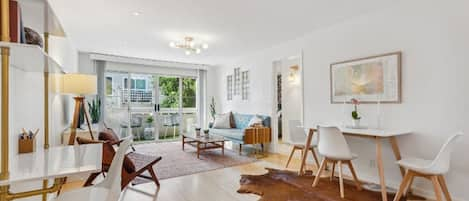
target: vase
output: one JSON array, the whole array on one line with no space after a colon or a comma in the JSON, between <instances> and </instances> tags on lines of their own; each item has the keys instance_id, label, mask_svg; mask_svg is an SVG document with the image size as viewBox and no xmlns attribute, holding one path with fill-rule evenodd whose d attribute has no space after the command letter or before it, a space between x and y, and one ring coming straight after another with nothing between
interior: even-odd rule
<instances>
[{"instance_id":1,"label":"vase","mask_svg":"<svg viewBox=\"0 0 469 201\"><path fill-rule=\"evenodd\" d=\"M360 119L353 119L353 123L352 121L353 125L354 128L359 128L360 126Z\"/></svg>"}]
</instances>

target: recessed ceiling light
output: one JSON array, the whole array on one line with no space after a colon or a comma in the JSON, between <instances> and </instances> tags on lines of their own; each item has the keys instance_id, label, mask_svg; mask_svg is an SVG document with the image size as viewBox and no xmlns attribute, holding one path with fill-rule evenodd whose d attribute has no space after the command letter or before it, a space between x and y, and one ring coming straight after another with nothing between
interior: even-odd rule
<instances>
[{"instance_id":1,"label":"recessed ceiling light","mask_svg":"<svg viewBox=\"0 0 469 201\"><path fill-rule=\"evenodd\" d=\"M138 16L142 15L142 13L138 11L136 11L131 13L133 14L131 15Z\"/></svg>"}]
</instances>

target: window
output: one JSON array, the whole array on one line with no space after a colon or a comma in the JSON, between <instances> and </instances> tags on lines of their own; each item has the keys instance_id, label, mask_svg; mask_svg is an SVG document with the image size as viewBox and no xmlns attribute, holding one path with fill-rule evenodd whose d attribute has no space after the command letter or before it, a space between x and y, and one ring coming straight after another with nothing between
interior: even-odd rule
<instances>
[{"instance_id":1,"label":"window","mask_svg":"<svg viewBox=\"0 0 469 201\"><path fill-rule=\"evenodd\" d=\"M196 108L196 79L194 78L183 78L182 81L182 85L183 89L182 90L182 94L183 108Z\"/></svg>"},{"instance_id":2,"label":"window","mask_svg":"<svg viewBox=\"0 0 469 201\"><path fill-rule=\"evenodd\" d=\"M136 79L138 80L133 80L135 83L135 89L146 89L146 81L142 79Z\"/></svg>"},{"instance_id":3,"label":"window","mask_svg":"<svg viewBox=\"0 0 469 201\"><path fill-rule=\"evenodd\" d=\"M144 79L131 79L130 82L131 89L138 89L143 90L147 89L146 84L146 80ZM128 89L128 83L127 78L124 78L124 88L127 89Z\"/></svg>"},{"instance_id":4,"label":"window","mask_svg":"<svg viewBox=\"0 0 469 201\"><path fill-rule=\"evenodd\" d=\"M106 95L111 95L113 94L113 90L111 89L113 89L112 82L112 77L106 77L106 82L105 80L106 84L105 82L106 86Z\"/></svg>"}]
</instances>

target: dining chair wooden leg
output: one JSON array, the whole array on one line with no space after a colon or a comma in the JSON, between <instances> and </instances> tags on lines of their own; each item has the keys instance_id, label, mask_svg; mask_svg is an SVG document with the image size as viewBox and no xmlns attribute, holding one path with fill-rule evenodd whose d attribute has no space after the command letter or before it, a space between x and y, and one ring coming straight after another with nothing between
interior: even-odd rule
<instances>
[{"instance_id":1,"label":"dining chair wooden leg","mask_svg":"<svg viewBox=\"0 0 469 201\"><path fill-rule=\"evenodd\" d=\"M313 183L312 187L316 187L319 181L320 177L320 176L325 168L325 167L327 164L327 160L328 159L324 158L321 163L319 170L318 170Z\"/></svg>"},{"instance_id":2,"label":"dining chair wooden leg","mask_svg":"<svg viewBox=\"0 0 469 201\"><path fill-rule=\"evenodd\" d=\"M448 189L445 179L443 175L439 175L438 178L440 184L443 191L444 195L446 199L446 201L452 201L451 196Z\"/></svg>"},{"instance_id":3,"label":"dining chair wooden leg","mask_svg":"<svg viewBox=\"0 0 469 201\"><path fill-rule=\"evenodd\" d=\"M408 184L407 184L403 193L403 196L406 197L407 197L409 191L410 193L411 189L414 179L416 175L415 172L411 171L409 171L410 175L410 178Z\"/></svg>"},{"instance_id":4,"label":"dining chair wooden leg","mask_svg":"<svg viewBox=\"0 0 469 201\"><path fill-rule=\"evenodd\" d=\"M403 180L400 185L399 189L396 194L393 201L399 201L401 198L412 177L413 177L411 172L409 171L408 170L403 179Z\"/></svg>"},{"instance_id":5,"label":"dining chair wooden leg","mask_svg":"<svg viewBox=\"0 0 469 201\"><path fill-rule=\"evenodd\" d=\"M350 170L352 174L354 181L356 185L357 190L361 191L362 190L361 183L358 178L355 170L351 161L348 161L347 163Z\"/></svg>"},{"instance_id":6,"label":"dining chair wooden leg","mask_svg":"<svg viewBox=\"0 0 469 201\"><path fill-rule=\"evenodd\" d=\"M153 180L157 186L158 187L160 187L160 184L155 172L154 171L153 167L150 167L148 170Z\"/></svg>"},{"instance_id":7,"label":"dining chair wooden leg","mask_svg":"<svg viewBox=\"0 0 469 201\"><path fill-rule=\"evenodd\" d=\"M306 153L307 155L307 150L305 153L303 149L299 149L301 150L301 156L302 156Z\"/></svg>"},{"instance_id":8,"label":"dining chair wooden leg","mask_svg":"<svg viewBox=\"0 0 469 201\"><path fill-rule=\"evenodd\" d=\"M296 149L296 147L293 147L291 151L291 153L286 164L285 168L288 168L288 166L293 156Z\"/></svg>"},{"instance_id":9,"label":"dining chair wooden leg","mask_svg":"<svg viewBox=\"0 0 469 201\"><path fill-rule=\"evenodd\" d=\"M332 162L333 166L332 164L332 169L330 179L330 181L332 181L334 177L335 171L336 162L334 161Z\"/></svg>"},{"instance_id":10,"label":"dining chair wooden leg","mask_svg":"<svg viewBox=\"0 0 469 201\"><path fill-rule=\"evenodd\" d=\"M433 184L434 189L436 197L436 201L442 201L442 197L441 193L440 186L438 179L438 177L436 176L431 176L431 180Z\"/></svg>"},{"instance_id":11,"label":"dining chair wooden leg","mask_svg":"<svg viewBox=\"0 0 469 201\"><path fill-rule=\"evenodd\" d=\"M316 153L315 152L314 148L313 147L310 149L311 151L316 164L316 166L318 169L320 165L319 160Z\"/></svg>"},{"instance_id":12,"label":"dining chair wooden leg","mask_svg":"<svg viewBox=\"0 0 469 201\"><path fill-rule=\"evenodd\" d=\"M343 182L342 167L342 161L338 161L339 177L340 193L341 198L342 198L346 197L344 195L344 186Z\"/></svg>"}]
</instances>

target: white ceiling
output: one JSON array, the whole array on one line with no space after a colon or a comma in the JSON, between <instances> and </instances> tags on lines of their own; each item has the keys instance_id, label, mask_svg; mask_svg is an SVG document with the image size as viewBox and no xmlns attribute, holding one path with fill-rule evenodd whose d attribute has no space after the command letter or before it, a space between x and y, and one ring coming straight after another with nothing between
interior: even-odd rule
<instances>
[{"instance_id":1,"label":"white ceiling","mask_svg":"<svg viewBox=\"0 0 469 201\"><path fill-rule=\"evenodd\" d=\"M81 51L85 51L135 57L163 60L211 64L218 64L231 59L270 47L285 41L294 39L316 29L338 23L352 17L381 9L388 6L393 0L230 0L85 0L49 0L52 6L63 25L66 32L76 47ZM186 56L182 50L172 49L168 46L169 41L181 39L187 35L193 36L208 43L210 48L199 55ZM143 14L138 16L132 15L135 11Z\"/></svg>"}]
</instances>

